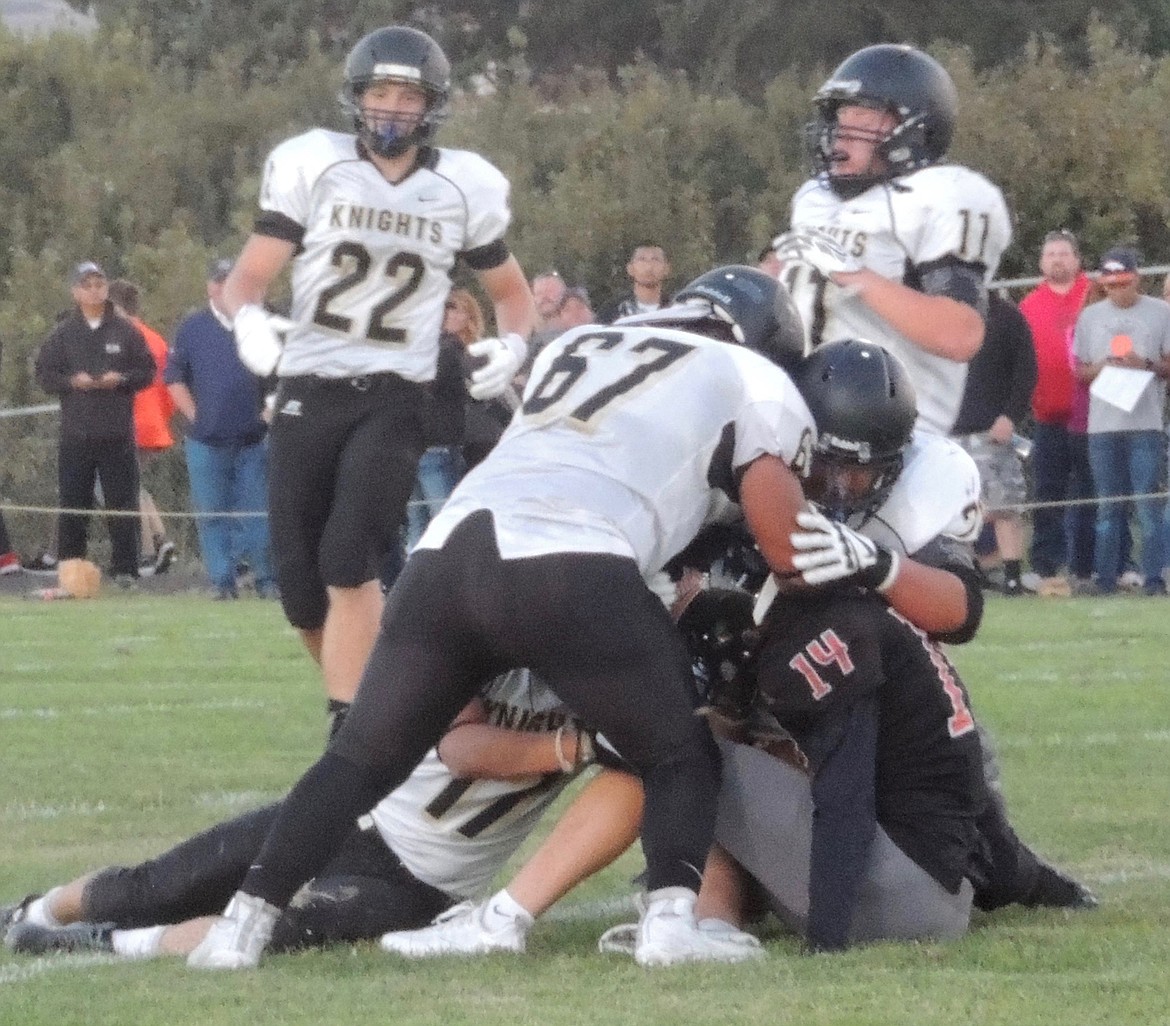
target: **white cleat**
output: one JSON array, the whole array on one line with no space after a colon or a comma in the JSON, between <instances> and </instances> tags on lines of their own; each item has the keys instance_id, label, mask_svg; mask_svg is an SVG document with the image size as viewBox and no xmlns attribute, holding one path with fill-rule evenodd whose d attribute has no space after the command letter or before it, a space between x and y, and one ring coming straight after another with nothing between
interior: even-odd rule
<instances>
[{"instance_id":1,"label":"white cleat","mask_svg":"<svg viewBox=\"0 0 1170 1026\"><path fill-rule=\"evenodd\" d=\"M238 891L229 903L222 916L215 921L202 941L188 956L187 965L192 968L219 970L236 970L256 967L274 929L280 910L257 897Z\"/></svg>"},{"instance_id":2,"label":"white cleat","mask_svg":"<svg viewBox=\"0 0 1170 1026\"><path fill-rule=\"evenodd\" d=\"M388 932L381 937L380 945L383 950L412 959L420 959L447 956L475 956L497 952L520 953L525 952L527 932L532 923L531 916L509 916L496 926L487 926L490 900L478 903L467 901L454 906L438 916L430 926L418 930Z\"/></svg>"},{"instance_id":3,"label":"white cleat","mask_svg":"<svg viewBox=\"0 0 1170 1026\"><path fill-rule=\"evenodd\" d=\"M697 895L687 888L671 887L651 892L647 897L647 907L638 925L633 950L635 961L644 968L702 962L734 963L762 958L764 952L757 938L722 920L710 919L697 922L693 913Z\"/></svg>"}]
</instances>

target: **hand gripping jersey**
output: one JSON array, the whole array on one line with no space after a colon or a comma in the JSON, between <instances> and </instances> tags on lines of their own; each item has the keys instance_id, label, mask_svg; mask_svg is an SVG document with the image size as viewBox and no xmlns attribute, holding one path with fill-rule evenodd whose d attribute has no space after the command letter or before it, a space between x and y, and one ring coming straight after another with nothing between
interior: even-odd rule
<instances>
[{"instance_id":1,"label":"hand gripping jersey","mask_svg":"<svg viewBox=\"0 0 1170 1026\"><path fill-rule=\"evenodd\" d=\"M806 181L792 200L791 228L819 228L836 238L864 267L928 294L947 294L951 268L960 263L973 270L985 285L991 280L1011 239L1010 217L1000 190L978 173L957 165L936 165L876 186L849 200L838 197L822 178ZM957 417L966 378L966 365L927 353L890 326L847 289L834 284L809 267L793 263L781 275L799 309L812 347L824 342L856 337L881 344L905 361L917 393L920 427L948 435Z\"/></svg>"},{"instance_id":2,"label":"hand gripping jersey","mask_svg":"<svg viewBox=\"0 0 1170 1026\"><path fill-rule=\"evenodd\" d=\"M943 547L946 556L968 562L973 545L982 527L981 485L978 469L969 454L954 441L916 428L905 451L903 469L885 502L868 518L859 512L848 521L848 525L899 554L913 556L936 542ZM771 574L761 589L756 601L754 618L759 622L776 599L778 580Z\"/></svg>"},{"instance_id":3,"label":"hand gripping jersey","mask_svg":"<svg viewBox=\"0 0 1170 1026\"><path fill-rule=\"evenodd\" d=\"M416 878L458 898L480 896L572 777L562 772L509 780L455 778L439 758L436 749L431 749L408 778L369 813L385 843ZM499 676L480 693L487 708L489 724L522 731L551 732L573 721L561 701L525 668Z\"/></svg>"},{"instance_id":4,"label":"hand gripping jersey","mask_svg":"<svg viewBox=\"0 0 1170 1026\"><path fill-rule=\"evenodd\" d=\"M491 509L501 555L507 560L560 552L611 553L635 558L644 576L657 570L712 520L721 493L736 499L738 471L764 453L791 464L806 460L816 433L810 413L787 374L755 352L686 332L642 326L599 328L592 326L568 332L543 350L535 361L520 408L492 453L461 482L419 542L419 548L440 548L451 530L474 510Z\"/></svg>"},{"instance_id":5,"label":"hand gripping jersey","mask_svg":"<svg viewBox=\"0 0 1170 1026\"><path fill-rule=\"evenodd\" d=\"M282 143L269 155L263 178L256 232L297 243L299 249L292 266L293 320L277 372L282 376L350 377L390 371L415 382L434 379L444 302L450 287L449 273L461 253L476 269L495 267L507 256L502 241L510 216L507 181L493 165L472 152L443 149L422 149L419 166L395 186L359 150L355 136L316 128Z\"/></svg>"}]
</instances>

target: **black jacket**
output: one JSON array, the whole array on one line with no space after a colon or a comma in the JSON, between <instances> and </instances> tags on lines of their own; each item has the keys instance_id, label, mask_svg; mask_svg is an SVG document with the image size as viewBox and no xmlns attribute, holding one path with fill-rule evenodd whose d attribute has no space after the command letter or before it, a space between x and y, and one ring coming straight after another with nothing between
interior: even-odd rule
<instances>
[{"instance_id":1,"label":"black jacket","mask_svg":"<svg viewBox=\"0 0 1170 1026\"><path fill-rule=\"evenodd\" d=\"M98 328L92 328L77 307L57 323L38 353L35 370L38 384L46 392L61 397L61 434L63 438L90 440L134 440L133 401L135 393L151 383L156 371L155 363L142 335L133 324L116 313L108 301ZM126 379L117 388L78 390L71 383L72 376L83 370L95 379L110 371L120 372Z\"/></svg>"}]
</instances>

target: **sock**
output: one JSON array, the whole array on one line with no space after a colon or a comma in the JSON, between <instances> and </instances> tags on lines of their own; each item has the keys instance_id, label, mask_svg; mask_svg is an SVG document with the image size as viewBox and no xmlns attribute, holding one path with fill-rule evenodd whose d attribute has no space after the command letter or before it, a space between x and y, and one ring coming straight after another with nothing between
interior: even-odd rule
<instances>
[{"instance_id":1,"label":"sock","mask_svg":"<svg viewBox=\"0 0 1170 1026\"><path fill-rule=\"evenodd\" d=\"M164 925L133 929L116 929L112 932L111 940L115 954L128 959L146 959L156 957L160 954L160 948L162 937L166 929Z\"/></svg>"},{"instance_id":2,"label":"sock","mask_svg":"<svg viewBox=\"0 0 1170 1026\"><path fill-rule=\"evenodd\" d=\"M333 738L341 728L350 709L351 703L329 697L327 704L327 716L329 723L329 741Z\"/></svg>"},{"instance_id":3,"label":"sock","mask_svg":"<svg viewBox=\"0 0 1170 1026\"><path fill-rule=\"evenodd\" d=\"M65 925L54 916L50 909L49 905L54 895L61 888L53 888L43 896L30 903L26 910L25 921L48 928L57 929Z\"/></svg>"},{"instance_id":4,"label":"sock","mask_svg":"<svg viewBox=\"0 0 1170 1026\"><path fill-rule=\"evenodd\" d=\"M1018 585L1021 577L1022 560L1004 560L1004 575L1005 583Z\"/></svg>"},{"instance_id":5,"label":"sock","mask_svg":"<svg viewBox=\"0 0 1170 1026\"><path fill-rule=\"evenodd\" d=\"M489 930L497 930L513 922L519 923L526 930L534 923L534 917L510 895L505 888L498 892L488 901L483 918L484 924Z\"/></svg>"}]
</instances>

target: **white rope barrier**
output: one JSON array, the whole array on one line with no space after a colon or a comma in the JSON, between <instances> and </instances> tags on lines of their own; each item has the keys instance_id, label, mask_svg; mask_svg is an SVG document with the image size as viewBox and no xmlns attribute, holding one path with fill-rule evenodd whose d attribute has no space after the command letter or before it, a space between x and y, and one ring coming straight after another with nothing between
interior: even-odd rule
<instances>
[{"instance_id":1,"label":"white rope barrier","mask_svg":"<svg viewBox=\"0 0 1170 1026\"><path fill-rule=\"evenodd\" d=\"M1031 502L986 508L985 513L1016 512L1026 514L1039 509L1054 509L1093 505L1134 502L1144 500L1170 500L1170 491L1155 492L1099 498L1093 497L1043 502ZM138 518L142 513L138 510L76 509L70 508L13 504L0 502L0 512L9 513L53 515L71 514L85 516L117 516ZM191 520L201 518L245 518L268 517L268 511L159 511L160 519ZM439 508L445 500L412 500L407 504L409 508L427 507L433 509Z\"/></svg>"}]
</instances>

